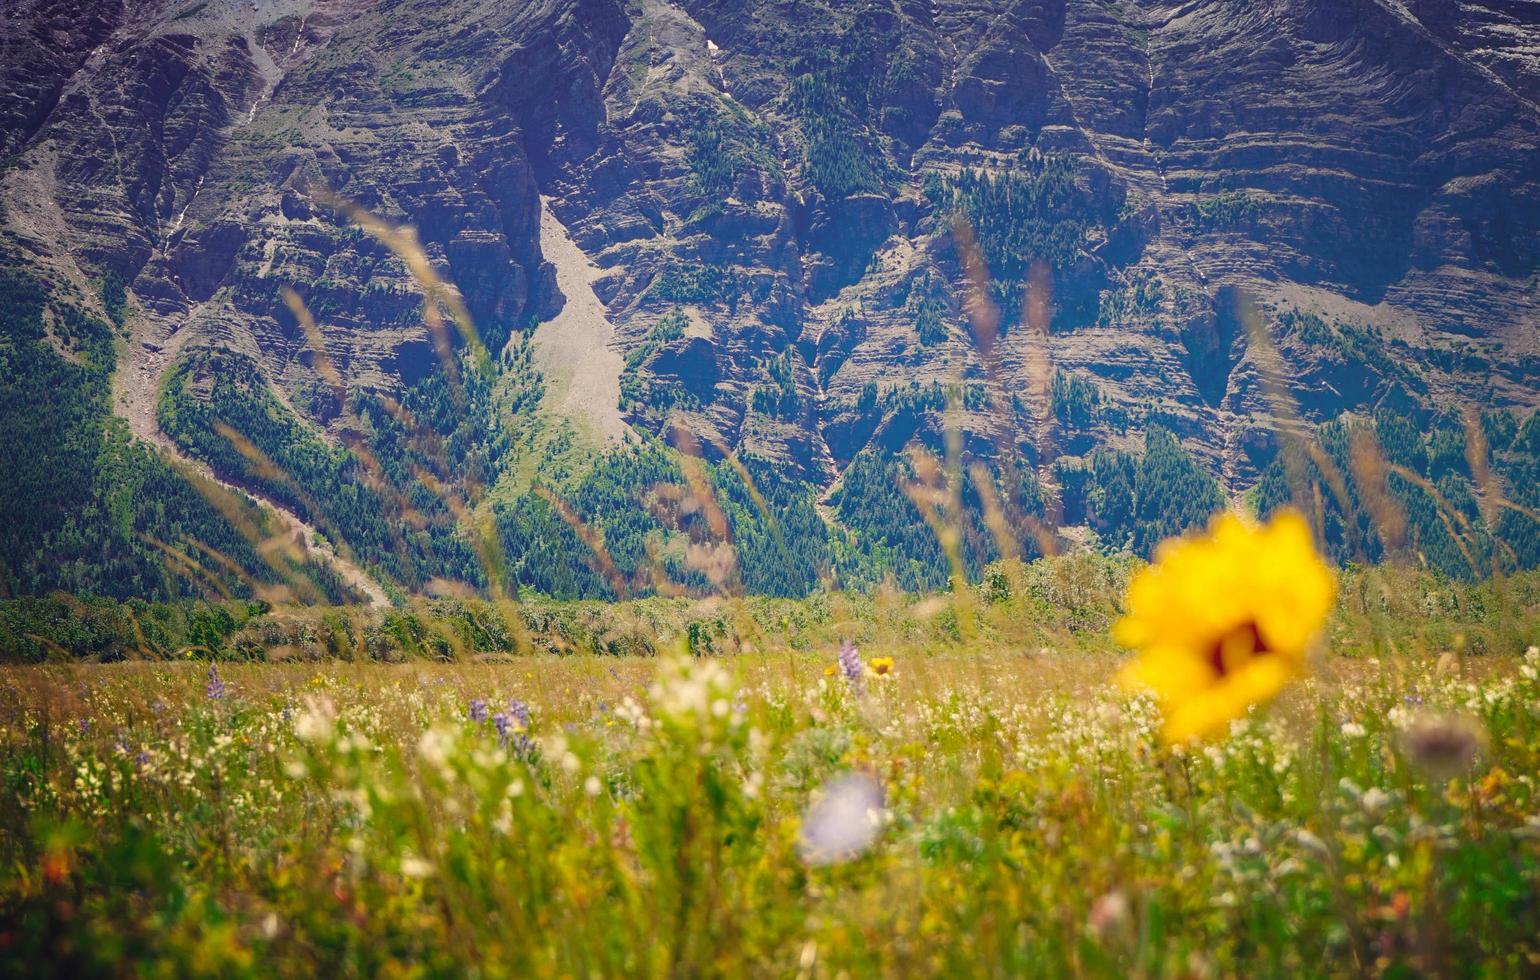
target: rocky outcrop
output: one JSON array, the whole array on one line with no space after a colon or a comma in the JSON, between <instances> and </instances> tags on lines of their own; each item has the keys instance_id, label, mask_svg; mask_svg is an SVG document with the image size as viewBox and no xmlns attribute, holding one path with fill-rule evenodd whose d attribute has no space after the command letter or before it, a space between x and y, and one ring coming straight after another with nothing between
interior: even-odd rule
<instances>
[{"instance_id":1,"label":"rocky outcrop","mask_svg":"<svg viewBox=\"0 0 1540 980\"><path fill-rule=\"evenodd\" d=\"M108 275L129 283L131 340L119 374L118 409L152 438L155 380L184 350L207 345L245 352L301 413L320 377L279 291L296 288L321 320L330 359L356 388L394 392L435 368L417 292L400 259L327 205L323 187L416 232L423 249L490 339L552 319L564 300L540 243L540 196L598 269L591 282L629 376L620 405L630 426L658 433L674 422L824 486L871 440L926 439L940 422L932 400L903 394L938 383L989 388L963 414L971 445L1023 453L1044 466L1043 406L1028 395L1046 371L1087 379L1100 393L1094 418L1047 455L1131 442L1151 419L1171 427L1240 491L1252 481L1274 445L1256 330L1266 330L1308 422L1389 403L1424 409L1465 401L1535 407L1540 292L1540 14L1524 0L1208 0L1180 3L1073 0L891 0L786 4L715 0L552 0L494 5L448 0L287 0L79 4L25 0L0 15L0 183L6 252L91 296ZM1002 318L982 339L975 330L985 296L969 284L967 240L992 264L988 294ZM989 179L988 208L973 214L960 182ZM657 338L664 319L691 325L683 337ZM954 219L977 219L962 240Z\"/></svg>"}]
</instances>

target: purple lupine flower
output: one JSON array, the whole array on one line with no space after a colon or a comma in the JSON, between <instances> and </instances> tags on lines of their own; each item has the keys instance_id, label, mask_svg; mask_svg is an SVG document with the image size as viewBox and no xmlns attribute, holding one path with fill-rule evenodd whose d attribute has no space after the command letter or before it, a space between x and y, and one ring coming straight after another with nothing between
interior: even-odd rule
<instances>
[{"instance_id":1,"label":"purple lupine flower","mask_svg":"<svg viewBox=\"0 0 1540 980\"><path fill-rule=\"evenodd\" d=\"M472 722L478 723L485 722L488 717L488 708L487 703L484 699L478 698L470 700L469 709L469 717Z\"/></svg>"},{"instance_id":2,"label":"purple lupine flower","mask_svg":"<svg viewBox=\"0 0 1540 980\"><path fill-rule=\"evenodd\" d=\"M135 756L134 761L136 768L141 768L150 762L150 756L142 747Z\"/></svg>"},{"instance_id":3,"label":"purple lupine flower","mask_svg":"<svg viewBox=\"0 0 1540 980\"><path fill-rule=\"evenodd\" d=\"M209 679L206 690L208 700L221 700L227 695L228 691L226 686L219 676L215 665L211 663L209 669Z\"/></svg>"},{"instance_id":4,"label":"purple lupine flower","mask_svg":"<svg viewBox=\"0 0 1540 980\"><path fill-rule=\"evenodd\" d=\"M856 692L860 693L864 688L865 669L856 646L847 640L842 642L838 656L838 666L841 674Z\"/></svg>"},{"instance_id":5,"label":"purple lupine flower","mask_svg":"<svg viewBox=\"0 0 1540 980\"><path fill-rule=\"evenodd\" d=\"M502 712L494 717L494 723L497 727L501 744L515 756L521 758L529 758L533 754L534 744L528 734L531 718L527 703L515 698L510 700L507 712Z\"/></svg>"},{"instance_id":6,"label":"purple lupine flower","mask_svg":"<svg viewBox=\"0 0 1540 980\"><path fill-rule=\"evenodd\" d=\"M531 714L527 703L517 698L512 698L509 703L508 714L511 720L516 723L520 730L525 731L529 729L531 721Z\"/></svg>"}]
</instances>

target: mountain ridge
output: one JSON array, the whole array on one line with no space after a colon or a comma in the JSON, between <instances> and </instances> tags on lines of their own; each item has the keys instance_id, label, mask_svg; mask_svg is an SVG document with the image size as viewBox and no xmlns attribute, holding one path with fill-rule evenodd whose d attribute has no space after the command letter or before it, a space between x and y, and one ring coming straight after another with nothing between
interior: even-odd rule
<instances>
[{"instance_id":1,"label":"mountain ridge","mask_svg":"<svg viewBox=\"0 0 1540 980\"><path fill-rule=\"evenodd\" d=\"M323 187L415 232L438 276L453 284L490 346L518 362L485 393L492 412L474 426L447 421L434 431L470 454L467 503L487 520L500 520L476 489L511 467L581 478L603 448L523 432L570 430L561 410L528 408L542 368L520 344L568 304L540 238L546 207L597 271L592 283L622 365L617 410L633 442L684 430L707 457L756 459L825 502L863 452L881 461L916 445L941 453L949 416L968 455L1003 473L1020 463L1048 497L1021 485L1007 497L1111 525L1072 488L1105 497L1094 453L1142 452L1151 429L1168 429L1232 499L1257 488L1279 461L1280 431L1396 412L1436 429L1461 411L1531 413L1540 403L1540 2L1003 2L754 3L726 0L498 4L284 0L93 5L31 0L9 10L0 81L0 242L10 265L53 283L63 300L122 324L112 402L135 436L217 467L219 460L161 430L167 378L206 351L241 357L278 407L349 470L355 437L351 400L399 402L441 370L408 265L325 203ZM317 352L279 295L294 287L318 319L326 350ZM1268 395L1270 348L1281 361L1294 409ZM404 475L384 513L419 511ZM971 279L961 219L987 269ZM317 356L336 367L346 393L329 393Z\"/></svg>"}]
</instances>

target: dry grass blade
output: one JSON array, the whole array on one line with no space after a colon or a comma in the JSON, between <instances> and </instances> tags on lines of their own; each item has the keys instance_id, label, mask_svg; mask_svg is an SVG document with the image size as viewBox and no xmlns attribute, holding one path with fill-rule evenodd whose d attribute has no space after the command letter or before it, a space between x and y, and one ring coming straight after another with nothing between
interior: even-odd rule
<instances>
[{"instance_id":1,"label":"dry grass blade","mask_svg":"<svg viewBox=\"0 0 1540 980\"><path fill-rule=\"evenodd\" d=\"M265 524L273 519L241 498L236 491L208 479L191 465L174 460L173 465L221 515L230 526L247 542L284 584L280 586L262 585L253 589L258 596L276 604L298 601L309 603L324 601L325 596L310 578L300 573L297 566L303 564L303 553L293 545L292 536L285 548L282 532L275 532Z\"/></svg>"},{"instance_id":2,"label":"dry grass blade","mask_svg":"<svg viewBox=\"0 0 1540 980\"><path fill-rule=\"evenodd\" d=\"M742 481L753 503L766 523L783 558L790 564L793 560L789 545L777 518L759 489L749 470L721 437L715 433L709 433L707 439L718 451L726 463Z\"/></svg>"},{"instance_id":3,"label":"dry grass blade","mask_svg":"<svg viewBox=\"0 0 1540 980\"><path fill-rule=\"evenodd\" d=\"M210 594L224 600L229 600L232 594L221 580L188 555L149 535L142 533L136 533L139 539L159 551L169 563L173 571L187 578Z\"/></svg>"},{"instance_id":4,"label":"dry grass blade","mask_svg":"<svg viewBox=\"0 0 1540 980\"><path fill-rule=\"evenodd\" d=\"M602 535L584 522L559 495L544 485L537 483L532 490L548 503L563 521L568 524L588 549L595 562L595 570L607 581L616 597L622 599L626 598L628 591L624 577L604 544Z\"/></svg>"},{"instance_id":5,"label":"dry grass blade","mask_svg":"<svg viewBox=\"0 0 1540 980\"><path fill-rule=\"evenodd\" d=\"M313 187L310 193L323 203L344 214L358 227L381 243L401 260L424 293L424 315L446 371L457 378L457 369L439 308L446 308L459 330L461 337L480 371L490 371L490 359L458 290L438 276L413 227L392 224L346 198L327 189Z\"/></svg>"},{"instance_id":6,"label":"dry grass blade","mask_svg":"<svg viewBox=\"0 0 1540 980\"><path fill-rule=\"evenodd\" d=\"M905 483L902 488L921 515L927 526L936 538L948 565L952 599L960 630L966 640L974 636L974 618L966 565L963 554L963 538L960 510L961 504L960 479L948 480L939 460L921 446L910 450L911 462L917 479Z\"/></svg>"},{"instance_id":7,"label":"dry grass blade","mask_svg":"<svg viewBox=\"0 0 1540 980\"><path fill-rule=\"evenodd\" d=\"M329 387L342 415L344 426L342 440L345 446L360 462L364 469L365 485L397 509L406 524L420 528L426 526L426 520L389 481L363 433L365 429L352 406L346 383L331 361L326 349L324 337L307 306L295 290L285 286L281 291L282 297L301 328L313 353L316 372ZM399 522L393 521L388 523L394 552L405 562L407 557L407 546Z\"/></svg>"},{"instance_id":8,"label":"dry grass blade","mask_svg":"<svg viewBox=\"0 0 1540 980\"><path fill-rule=\"evenodd\" d=\"M1407 521L1404 509L1391 493L1386 478L1386 459L1377 437L1369 427L1360 426L1354 428L1350 435L1350 465L1360 497L1369 513L1371 521L1387 554L1393 555L1403 550L1406 544Z\"/></svg>"},{"instance_id":9,"label":"dry grass blade","mask_svg":"<svg viewBox=\"0 0 1540 980\"><path fill-rule=\"evenodd\" d=\"M718 502L702 462L699 444L692 432L679 425L677 419L671 426L672 441L680 453L679 463L689 489L706 521L711 532L718 540L729 541L730 531L727 519Z\"/></svg>"},{"instance_id":10,"label":"dry grass blade","mask_svg":"<svg viewBox=\"0 0 1540 980\"><path fill-rule=\"evenodd\" d=\"M248 461L250 474L280 485L289 491L300 504L306 515L316 523L342 558L356 566L357 562L345 540L315 501L296 481L248 439L228 425L218 422L214 427L217 434L224 438ZM294 536L270 539L266 547L286 547L290 560L297 564L304 563L308 549L294 543Z\"/></svg>"},{"instance_id":11,"label":"dry grass blade","mask_svg":"<svg viewBox=\"0 0 1540 980\"><path fill-rule=\"evenodd\" d=\"M1367 558L1352 499L1340 470L1302 420L1297 405L1286 385L1282 359L1269 334L1254 300L1249 295L1241 294L1237 299L1239 317L1260 376L1264 394L1280 424L1276 430L1283 439L1292 439L1321 475L1343 515L1343 525L1353 554L1365 562ZM1285 456L1286 476L1297 507L1303 512L1313 514L1318 537L1324 535L1325 515L1318 487L1312 495L1310 508L1302 507L1304 486L1310 483L1297 457Z\"/></svg>"},{"instance_id":12,"label":"dry grass blade","mask_svg":"<svg viewBox=\"0 0 1540 980\"><path fill-rule=\"evenodd\" d=\"M686 564L704 575L720 592L730 595L742 595L742 577L731 535L731 527L717 497L695 436L675 418L670 427L673 442L679 453L678 461L693 508L705 521L711 537L709 541L692 541L686 548Z\"/></svg>"},{"instance_id":13,"label":"dry grass blade","mask_svg":"<svg viewBox=\"0 0 1540 980\"><path fill-rule=\"evenodd\" d=\"M1025 525L1045 555L1056 550L1054 535L1034 516L1021 512L1022 467L1013 436L1016 429L1012 401L1004 396L1005 387L1000 374L1000 348L1001 314L990 294L990 272L969 222L959 214L951 228L966 280L965 311L985 375L985 386L994 419L991 436L1006 493L995 496L1001 511L998 529L991 527L1002 555L1019 555L1022 547L1012 528ZM1034 421L1033 447L1038 457L1037 483L1045 488L1044 498L1054 504L1049 513L1055 513L1057 498L1049 459L1055 455L1051 390L1052 365L1046 330L1049 287L1042 279L1047 275L1046 265L1040 270L1034 267L1027 297L1036 297L1040 302L1029 302L1023 313L1028 332L1028 407ZM1050 522L1057 525L1057 516L1052 516Z\"/></svg>"},{"instance_id":14,"label":"dry grass blade","mask_svg":"<svg viewBox=\"0 0 1540 980\"><path fill-rule=\"evenodd\" d=\"M1016 559L1020 557L1020 549L1015 537L1011 532L995 486L993 477L985 465L976 461L969 465L968 472L980 497L985 525L994 538L1001 557L1007 559Z\"/></svg>"},{"instance_id":15,"label":"dry grass blade","mask_svg":"<svg viewBox=\"0 0 1540 980\"><path fill-rule=\"evenodd\" d=\"M1024 299L1023 321L1027 330L1028 397L1036 423L1033 442L1037 453L1041 480L1051 482L1051 465L1057 454L1057 442L1052 404L1052 380L1053 368L1049 338L1052 285L1051 269L1045 261L1037 260L1030 266L1028 284Z\"/></svg>"},{"instance_id":16,"label":"dry grass blade","mask_svg":"<svg viewBox=\"0 0 1540 980\"><path fill-rule=\"evenodd\" d=\"M1441 521L1473 574L1480 575L1480 568L1468 546L1467 534L1474 536L1474 531L1468 518L1450 503L1430 481L1406 467L1392 463L1388 465L1390 472L1408 481L1429 495L1435 503Z\"/></svg>"},{"instance_id":17,"label":"dry grass blade","mask_svg":"<svg viewBox=\"0 0 1540 980\"><path fill-rule=\"evenodd\" d=\"M966 285L964 311L968 318L975 345L988 366L994 362L995 345L999 337L1002 318L1000 311L990 295L990 277L987 264L978 246L972 227L966 219L960 215L953 220L952 231L955 244L963 269Z\"/></svg>"}]
</instances>

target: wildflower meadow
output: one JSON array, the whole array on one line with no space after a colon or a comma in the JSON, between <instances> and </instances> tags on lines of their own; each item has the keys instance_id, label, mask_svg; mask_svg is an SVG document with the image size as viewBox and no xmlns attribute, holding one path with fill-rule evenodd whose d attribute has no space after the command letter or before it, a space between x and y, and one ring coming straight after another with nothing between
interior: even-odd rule
<instances>
[{"instance_id":1,"label":"wildflower meadow","mask_svg":"<svg viewBox=\"0 0 1540 980\"><path fill-rule=\"evenodd\" d=\"M1284 516L1267 527L1222 517L1205 537L1173 543L1133 579L1114 636L1130 650L1015 649L1008 645L765 647L724 657L672 651L653 657L518 655L480 662L120 663L7 669L0 750L0 971L8 975L771 976L1520 976L1540 969L1540 649L1475 650L1463 631L1442 649L1364 643L1368 624L1344 612L1371 590L1359 579L1347 585L1316 558L1303 524ZM1523 603L1532 585L1512 582L1505 601Z\"/></svg>"}]
</instances>

